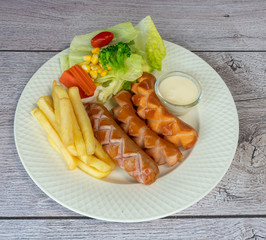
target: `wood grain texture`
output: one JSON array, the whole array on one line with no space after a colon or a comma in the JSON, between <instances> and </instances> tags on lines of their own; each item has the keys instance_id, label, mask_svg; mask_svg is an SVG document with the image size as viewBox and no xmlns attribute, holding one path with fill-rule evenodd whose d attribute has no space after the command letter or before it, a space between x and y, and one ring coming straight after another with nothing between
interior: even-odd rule
<instances>
[{"instance_id":1,"label":"wood grain texture","mask_svg":"<svg viewBox=\"0 0 266 240\"><path fill-rule=\"evenodd\" d=\"M265 40L266 42L266 2L262 0L228 1L210 0L206 1L180 0L181 1L167 0L162 1L156 0L148 0L144 1L134 0L120 1L116 0L110 1L106 0L94 1L81 0L77 1L73 0L63 1L32 1L34 0L20 1L13 0L5 1L2 0L0 7L0 50L61 50L67 47L75 34L85 34L94 30L103 28L127 21L131 21L134 25L140 20L147 15L151 15L163 39L173 42L192 50L204 50L208 51L213 50L244 50L248 51L253 50L266 50Z\"/></svg>"},{"instance_id":2,"label":"wood grain texture","mask_svg":"<svg viewBox=\"0 0 266 240\"><path fill-rule=\"evenodd\" d=\"M234 239L259 240L266 239L266 167L266 49L266 1L262 0L221 1L217 0L178 0L148 0L144 1L134 0L119 1L97 0L92 1L80 0L37 1L32 0L0 0L0 205L0 239L175 239ZM166 218L143 223L110 223L84 217L65 208L48 197L36 186L27 174L20 161L15 146L13 132L13 124L16 105L23 89L30 78L39 67L59 51L68 47L75 34L82 34L130 20L134 24L147 15L151 16L163 39L176 43L194 52L205 60L221 75L231 92L236 103L239 117L240 129L238 147L233 161L228 171L222 180L210 193L197 203L185 210Z\"/></svg>"},{"instance_id":3,"label":"wood grain texture","mask_svg":"<svg viewBox=\"0 0 266 240\"><path fill-rule=\"evenodd\" d=\"M266 176L265 162L266 144L266 96L265 73L266 53L231 53L201 52L197 54L210 64L223 78L235 99L238 111L240 124L240 135L237 151L231 167L223 179L212 192L196 204L176 215L176 216L229 215L266 215L266 196L265 192ZM78 214L66 209L49 198L34 184L23 168L16 151L13 136L13 122L16 104L23 89L34 72L47 60L55 54L50 52L2 52L0 56L0 130L1 134L0 145L0 216L4 217L43 216L79 216Z\"/></svg>"},{"instance_id":4,"label":"wood grain texture","mask_svg":"<svg viewBox=\"0 0 266 240\"><path fill-rule=\"evenodd\" d=\"M12 240L23 239L110 239L180 239L184 240L189 239L205 240L208 239L231 240L241 239L252 240L261 240L266 239L266 229L265 231L266 220L257 218L250 219L242 218L236 218L230 219L226 218L214 219L180 219L164 219L156 220L151 222L123 224L119 223L110 223L89 219L57 219L5 220L0 221L0 238Z\"/></svg>"}]
</instances>

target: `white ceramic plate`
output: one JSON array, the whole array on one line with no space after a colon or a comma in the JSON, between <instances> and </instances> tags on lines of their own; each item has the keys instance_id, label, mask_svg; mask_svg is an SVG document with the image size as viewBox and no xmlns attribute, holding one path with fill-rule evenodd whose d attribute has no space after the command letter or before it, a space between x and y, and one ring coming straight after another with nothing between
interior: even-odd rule
<instances>
[{"instance_id":1,"label":"white ceramic plate","mask_svg":"<svg viewBox=\"0 0 266 240\"><path fill-rule=\"evenodd\" d=\"M201 82L204 93L200 104L191 112L182 118L196 129L200 135L198 141L193 149L185 152L186 159L180 166L171 168L166 166L160 166L160 176L154 184L147 186L137 183L117 167L105 180L96 180L77 169L73 171L68 170L65 161L49 145L45 133L36 120L30 115L30 111L35 105L37 99L43 95L50 95L52 83L54 79L58 80L61 74L59 62L59 56L67 52L66 50L58 54L45 63L33 76L24 89L17 106L14 123L14 133L17 149L21 160L26 170L35 183L49 196L62 205L76 212L86 216L109 221L124 222L140 222L164 217L180 211L190 206L202 198L211 191L222 178L229 167L236 149L239 129L237 111L232 96L220 76L203 60L189 51L177 45L165 41L167 55L163 63L163 72L176 70L186 72ZM161 73L156 72L158 77Z\"/></svg>"}]
</instances>

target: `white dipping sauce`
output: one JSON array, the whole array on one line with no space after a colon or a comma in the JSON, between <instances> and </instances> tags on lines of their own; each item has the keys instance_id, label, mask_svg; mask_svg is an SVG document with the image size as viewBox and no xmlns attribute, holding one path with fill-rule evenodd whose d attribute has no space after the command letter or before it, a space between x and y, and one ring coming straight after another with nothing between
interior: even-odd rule
<instances>
[{"instance_id":1,"label":"white dipping sauce","mask_svg":"<svg viewBox=\"0 0 266 240\"><path fill-rule=\"evenodd\" d=\"M195 84L189 79L185 77L179 76L172 76L165 79L161 82L159 86L159 90L163 98L167 100L169 102L174 104L183 105L189 104L193 102L198 98L199 94L198 90Z\"/></svg>"}]
</instances>

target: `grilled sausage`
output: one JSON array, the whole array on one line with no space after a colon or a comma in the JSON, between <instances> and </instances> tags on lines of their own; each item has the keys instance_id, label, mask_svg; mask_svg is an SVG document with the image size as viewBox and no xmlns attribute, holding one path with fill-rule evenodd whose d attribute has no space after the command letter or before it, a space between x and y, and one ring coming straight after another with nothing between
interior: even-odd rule
<instances>
[{"instance_id":1,"label":"grilled sausage","mask_svg":"<svg viewBox=\"0 0 266 240\"><path fill-rule=\"evenodd\" d=\"M143 119L147 119L147 123L150 128L158 134L164 135L167 140L173 143L178 146L183 145L184 149L188 149L194 146L197 140L198 135L195 129L170 113L166 109L157 96L154 89L154 85L156 81L155 77L151 74L147 73L143 73L143 75L138 79L138 83L132 83L131 91L136 94L132 98L133 104L138 107L137 112L139 116Z\"/></svg>"},{"instance_id":2,"label":"grilled sausage","mask_svg":"<svg viewBox=\"0 0 266 240\"><path fill-rule=\"evenodd\" d=\"M86 109L91 121L95 136L102 145L105 150L109 155L118 165L121 169L125 170L128 174L134 178L139 182L145 184L150 184L154 182L158 176L159 170L156 164L142 149L137 146L133 140L129 138L127 134L119 127L113 118L111 114L102 104L92 103L87 105Z\"/></svg>"},{"instance_id":3,"label":"grilled sausage","mask_svg":"<svg viewBox=\"0 0 266 240\"><path fill-rule=\"evenodd\" d=\"M131 99L132 95L127 91L121 91L113 97L120 106L113 108L114 118L122 123L120 125L124 131L131 136L132 136L137 145L144 149L146 153L154 159L158 165L163 164L167 162L171 167L178 162L180 162L183 156L178 147L171 143L161 138L145 124L145 122L138 117L133 106Z\"/></svg>"}]
</instances>

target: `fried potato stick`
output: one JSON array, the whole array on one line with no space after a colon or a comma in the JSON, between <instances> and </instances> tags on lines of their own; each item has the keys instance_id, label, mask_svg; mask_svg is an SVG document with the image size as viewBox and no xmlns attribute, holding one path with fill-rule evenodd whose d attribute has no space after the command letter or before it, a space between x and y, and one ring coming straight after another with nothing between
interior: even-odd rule
<instances>
[{"instance_id":1,"label":"fried potato stick","mask_svg":"<svg viewBox=\"0 0 266 240\"><path fill-rule=\"evenodd\" d=\"M70 169L72 170L76 168L77 164L77 163L73 157L67 150L63 144L59 136L48 120L44 114L40 109L36 108L35 108L31 110L31 113L39 122L48 135L52 140L58 148L61 154L62 154L66 161L69 168Z\"/></svg>"},{"instance_id":2,"label":"fried potato stick","mask_svg":"<svg viewBox=\"0 0 266 240\"><path fill-rule=\"evenodd\" d=\"M85 143L88 156L94 154L95 150L95 139L90 120L86 111L81 101L78 88L76 87L73 87L69 88L69 96L77 119L82 132L82 133Z\"/></svg>"}]
</instances>

